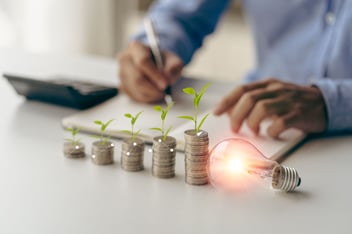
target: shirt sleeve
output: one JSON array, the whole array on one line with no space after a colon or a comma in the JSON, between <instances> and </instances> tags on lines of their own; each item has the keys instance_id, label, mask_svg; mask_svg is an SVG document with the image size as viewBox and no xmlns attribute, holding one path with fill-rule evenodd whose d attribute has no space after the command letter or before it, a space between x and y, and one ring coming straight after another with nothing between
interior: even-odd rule
<instances>
[{"instance_id":1,"label":"shirt sleeve","mask_svg":"<svg viewBox=\"0 0 352 234\"><path fill-rule=\"evenodd\" d=\"M327 132L336 132L344 130L351 131L352 129L352 79L333 79L326 78L317 81L314 85L318 87L322 92L326 105L328 121Z\"/></svg>"},{"instance_id":2,"label":"shirt sleeve","mask_svg":"<svg viewBox=\"0 0 352 234\"><path fill-rule=\"evenodd\" d=\"M209 34L213 32L220 17L230 2L229 0L194 0L190 1L172 0L158 0L151 8L147 16L154 20L156 30L159 36L160 45L161 49L172 51L180 57L185 64L189 63L194 53L202 44L205 37ZM147 44L146 36L143 28L141 27L140 31L131 39L140 41Z\"/></svg>"}]
</instances>

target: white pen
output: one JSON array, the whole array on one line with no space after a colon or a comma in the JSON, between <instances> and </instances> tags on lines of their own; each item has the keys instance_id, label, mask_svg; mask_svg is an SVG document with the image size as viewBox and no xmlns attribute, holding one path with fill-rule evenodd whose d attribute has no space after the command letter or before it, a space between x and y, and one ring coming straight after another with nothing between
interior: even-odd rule
<instances>
[{"instance_id":1,"label":"white pen","mask_svg":"<svg viewBox=\"0 0 352 234\"><path fill-rule=\"evenodd\" d=\"M159 41L153 22L150 18L146 18L144 21L144 25L147 37L150 47L156 65L159 70L163 70L164 66L164 62L163 59L159 45ZM171 86L167 86L165 90L165 96L164 101L168 104L172 102L171 90Z\"/></svg>"}]
</instances>

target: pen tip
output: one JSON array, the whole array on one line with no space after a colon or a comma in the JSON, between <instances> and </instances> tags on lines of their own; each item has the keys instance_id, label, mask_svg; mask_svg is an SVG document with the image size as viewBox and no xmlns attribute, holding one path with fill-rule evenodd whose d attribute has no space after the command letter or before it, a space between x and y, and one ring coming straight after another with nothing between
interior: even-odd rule
<instances>
[{"instance_id":1,"label":"pen tip","mask_svg":"<svg viewBox=\"0 0 352 234\"><path fill-rule=\"evenodd\" d=\"M164 100L167 105L168 105L173 102L173 100L171 96L172 95L165 95Z\"/></svg>"}]
</instances>

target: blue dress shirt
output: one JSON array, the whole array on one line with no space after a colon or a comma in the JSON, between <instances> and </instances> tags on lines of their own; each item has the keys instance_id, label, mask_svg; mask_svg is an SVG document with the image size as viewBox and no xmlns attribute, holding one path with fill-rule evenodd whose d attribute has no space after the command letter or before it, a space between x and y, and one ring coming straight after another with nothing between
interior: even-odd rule
<instances>
[{"instance_id":1,"label":"blue dress shirt","mask_svg":"<svg viewBox=\"0 0 352 234\"><path fill-rule=\"evenodd\" d=\"M348 0L243 0L242 3L249 23L253 31L256 53L256 67L247 75L246 80L251 81L272 77L294 83L305 85L315 85L321 90L326 104L328 119L328 131L352 130L352 1ZM149 13L149 17L153 18L157 25L157 30L159 34L161 48L172 51L179 55L185 64L189 63L194 53L202 44L205 37L213 32L219 19L229 4L230 0L162 0L153 5ZM146 38L142 29L134 38L146 43Z\"/></svg>"}]
</instances>

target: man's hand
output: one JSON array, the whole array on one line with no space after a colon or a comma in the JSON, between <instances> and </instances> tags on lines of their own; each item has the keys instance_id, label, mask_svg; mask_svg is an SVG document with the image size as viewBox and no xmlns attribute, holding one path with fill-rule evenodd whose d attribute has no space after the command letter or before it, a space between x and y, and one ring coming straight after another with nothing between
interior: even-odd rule
<instances>
[{"instance_id":1,"label":"man's hand","mask_svg":"<svg viewBox=\"0 0 352 234\"><path fill-rule=\"evenodd\" d=\"M229 114L232 130L237 133L245 119L249 127L256 135L259 131L260 123L267 118L272 118L273 122L268 129L268 135L274 138L278 138L283 131L289 128L294 127L302 130L307 133L319 133L325 130L327 122L325 104L321 93L319 89L315 87L301 86L272 79L271 79L240 86L234 90L219 103L214 111L214 115L220 115L226 112Z\"/></svg>"},{"instance_id":2,"label":"man's hand","mask_svg":"<svg viewBox=\"0 0 352 234\"><path fill-rule=\"evenodd\" d=\"M134 101L149 103L161 100L165 96L164 91L167 86L175 82L180 77L183 66L183 63L179 57L172 53L167 51L163 52L164 62L164 67L163 71L159 71L153 60L150 48L136 41L130 44L125 50L118 55L119 71L119 75L121 82L120 88L130 96Z\"/></svg>"}]
</instances>

